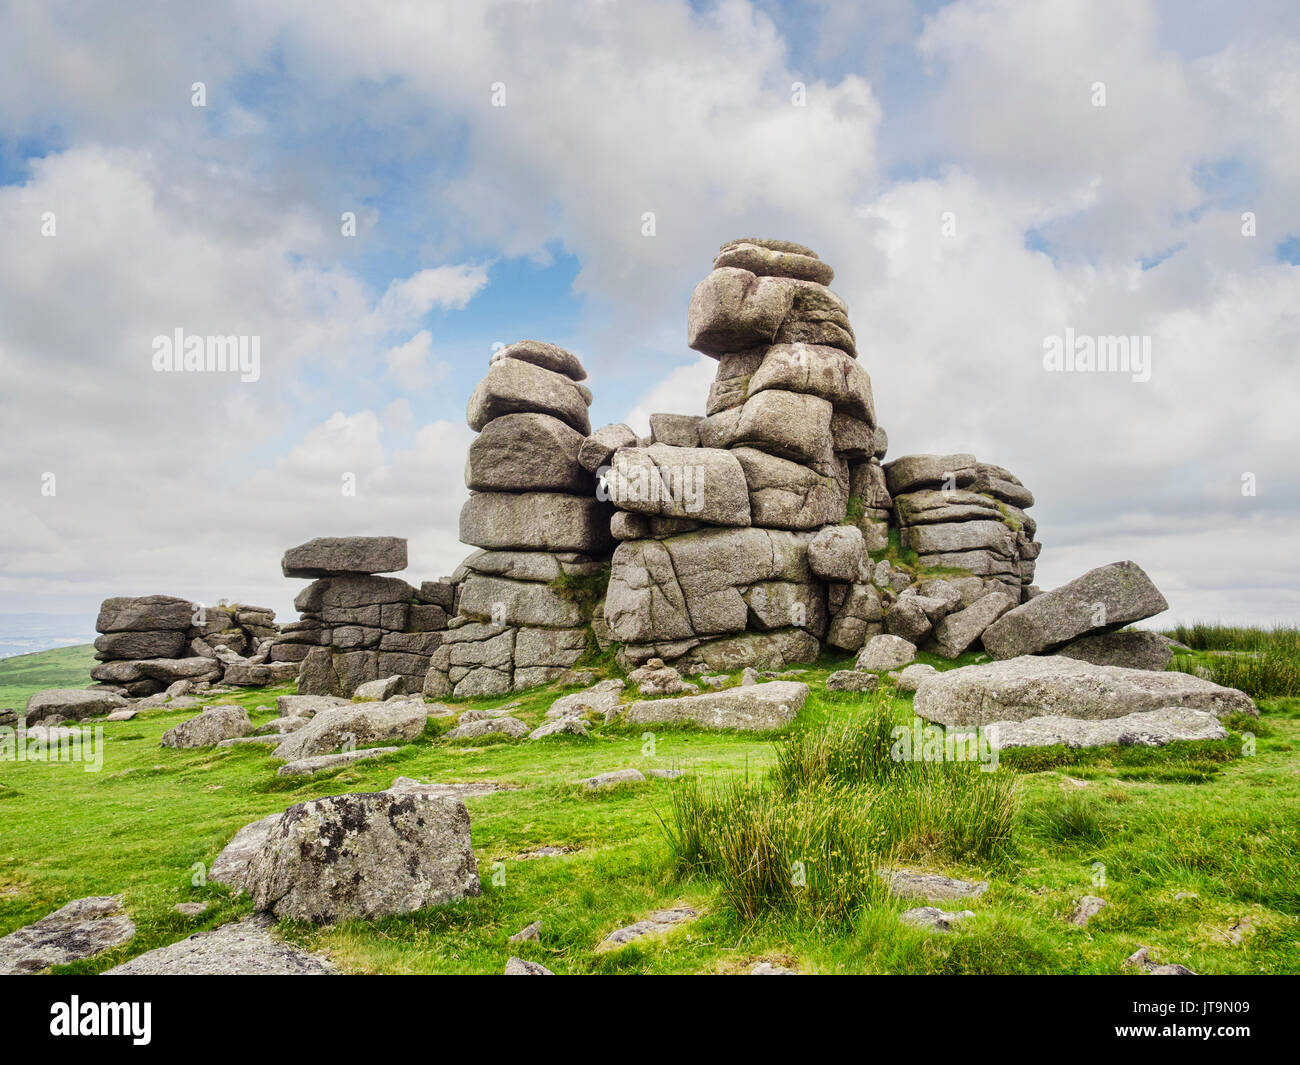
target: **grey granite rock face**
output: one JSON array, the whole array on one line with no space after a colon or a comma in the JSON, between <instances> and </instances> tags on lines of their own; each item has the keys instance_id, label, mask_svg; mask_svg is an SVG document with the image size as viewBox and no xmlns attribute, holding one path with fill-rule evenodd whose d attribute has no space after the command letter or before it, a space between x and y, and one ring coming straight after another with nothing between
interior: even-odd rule
<instances>
[{"instance_id":1,"label":"grey granite rock face","mask_svg":"<svg viewBox=\"0 0 1300 1065\"><path fill-rule=\"evenodd\" d=\"M1025 656L947 671L923 680L913 701L916 713L927 720L946 725L986 725L1001 721L1014 722L1048 715L1096 721L1171 707L1207 711L1219 717L1232 713L1258 714L1250 696L1191 675L1175 672L1162 673L1096 665L1059 656Z\"/></svg>"},{"instance_id":2,"label":"grey granite rock face","mask_svg":"<svg viewBox=\"0 0 1300 1065\"><path fill-rule=\"evenodd\" d=\"M103 600L96 623L96 631L104 634L130 631L183 631L191 627L196 604L176 597L161 595L152 595L140 597L116 597Z\"/></svg>"},{"instance_id":3,"label":"grey granite rock face","mask_svg":"<svg viewBox=\"0 0 1300 1065\"><path fill-rule=\"evenodd\" d=\"M793 288L782 280L758 276L745 269L725 266L715 270L696 286L690 301L687 318L688 345L698 351L716 358L728 352L735 352L771 343L793 303Z\"/></svg>"},{"instance_id":4,"label":"grey granite rock face","mask_svg":"<svg viewBox=\"0 0 1300 1065\"><path fill-rule=\"evenodd\" d=\"M586 380L587 374L581 362L576 355L554 344L533 340L522 340L499 349L493 353L490 363L495 363L505 359L514 359L526 362L565 376L576 382Z\"/></svg>"},{"instance_id":5,"label":"grey granite rock face","mask_svg":"<svg viewBox=\"0 0 1300 1065\"><path fill-rule=\"evenodd\" d=\"M984 646L994 658L1004 659L1051 650L1083 636L1110 631L1157 614L1168 608L1168 603L1141 568L1131 561L1125 561L1099 567L1059 588L1041 594L1004 615L986 630L983 637Z\"/></svg>"},{"instance_id":6,"label":"grey granite rock face","mask_svg":"<svg viewBox=\"0 0 1300 1065\"><path fill-rule=\"evenodd\" d=\"M946 658L955 659L974 644L997 619L1016 607L1016 598L1006 592L993 592L978 599L968 607L946 616L934 627L933 636L936 653Z\"/></svg>"},{"instance_id":7,"label":"grey granite rock face","mask_svg":"<svg viewBox=\"0 0 1300 1065\"><path fill-rule=\"evenodd\" d=\"M579 463L579 454L586 437L564 422L548 414L526 412L502 416L487 424L469 448L465 477L467 487L475 491L549 491L590 494L594 489L593 477Z\"/></svg>"}]
</instances>

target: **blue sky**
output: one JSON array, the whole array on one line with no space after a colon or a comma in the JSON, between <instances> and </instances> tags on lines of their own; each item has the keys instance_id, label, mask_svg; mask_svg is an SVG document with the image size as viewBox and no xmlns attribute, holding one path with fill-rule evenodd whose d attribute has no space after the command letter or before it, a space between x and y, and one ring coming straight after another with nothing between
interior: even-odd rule
<instances>
[{"instance_id":1,"label":"blue sky","mask_svg":"<svg viewBox=\"0 0 1300 1065\"><path fill-rule=\"evenodd\" d=\"M317 534L387 533L411 538L412 580L448 573L467 550L457 542L467 399L495 344L534 336L579 352L592 376L594 425L702 407L713 367L685 347L685 304L722 240L751 233L808 242L835 267L895 455L966 450L1014 469L1039 496L1043 584L1062 583L1089 566L1131 556L1152 571L1181 617L1293 618L1300 603L1300 565L1290 560L1300 483L1293 468L1300 249L1300 17L1289 3L1012 2L443 4L226 0L195 9L161 2L132 9L55 3L0 8L0 222L10 251L0 269L0 410L11 445L0 475L0 612L88 612L105 595L157 592L260 600L286 613L297 586L277 574L281 550ZM264 375L256 384L151 373L149 337L176 328L262 337ZM1152 337L1153 380L1049 376L1042 369L1043 340L1065 331ZM344 211L356 212L357 236L339 233ZM358 477L358 497L337 490L345 473ZM191 106L193 82L205 82L206 107ZM40 233L45 211L58 217L57 236ZM506 85L506 107L491 106L496 82Z\"/></svg>"}]
</instances>

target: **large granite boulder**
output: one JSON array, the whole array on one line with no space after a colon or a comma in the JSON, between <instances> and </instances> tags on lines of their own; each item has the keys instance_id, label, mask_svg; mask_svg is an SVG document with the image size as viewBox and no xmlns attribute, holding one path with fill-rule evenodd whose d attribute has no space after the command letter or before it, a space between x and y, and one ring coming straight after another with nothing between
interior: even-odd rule
<instances>
[{"instance_id":1,"label":"large granite boulder","mask_svg":"<svg viewBox=\"0 0 1300 1065\"><path fill-rule=\"evenodd\" d=\"M609 464L614 454L619 448L637 446L639 437L628 425L619 423L604 426L596 430L583 441L578 454L578 463L589 472L594 473L601 467Z\"/></svg>"},{"instance_id":2,"label":"large granite boulder","mask_svg":"<svg viewBox=\"0 0 1300 1065\"><path fill-rule=\"evenodd\" d=\"M529 412L505 415L488 423L470 446L465 471L466 486L475 491L550 491L582 494L594 490L593 477L579 464L578 457L585 438L566 423L547 414Z\"/></svg>"},{"instance_id":3,"label":"large granite boulder","mask_svg":"<svg viewBox=\"0 0 1300 1065\"><path fill-rule=\"evenodd\" d=\"M272 822L264 844L250 859L244 880L257 910L269 912L280 918L325 923L351 919L374 919L449 903L481 892L470 835L470 818L462 801L450 798L437 798L417 792L380 792L334 796L293 805Z\"/></svg>"},{"instance_id":4,"label":"large granite boulder","mask_svg":"<svg viewBox=\"0 0 1300 1065\"><path fill-rule=\"evenodd\" d=\"M1176 707L1204 710L1221 717L1230 713L1258 714L1253 701L1245 693L1181 672L1162 673L1093 664L1059 656L1026 656L942 672L923 680L915 693L914 710L924 719L951 726L980 725L1054 715L1092 720L1115 718L1134 713Z\"/></svg>"},{"instance_id":5,"label":"large granite boulder","mask_svg":"<svg viewBox=\"0 0 1300 1065\"><path fill-rule=\"evenodd\" d=\"M282 559L282 572L285 577L316 578L342 574L358 574L367 575L401 571L408 565L407 542L404 538L381 536L375 536L316 538L286 551Z\"/></svg>"},{"instance_id":6,"label":"large granite boulder","mask_svg":"<svg viewBox=\"0 0 1300 1065\"><path fill-rule=\"evenodd\" d=\"M834 272L830 265L822 261L808 249L801 251L770 247L771 241L755 242L742 240L725 243L713 262L716 269L733 268L746 270L761 277L774 277L795 279L827 285L833 280Z\"/></svg>"},{"instance_id":7,"label":"large granite boulder","mask_svg":"<svg viewBox=\"0 0 1300 1065\"><path fill-rule=\"evenodd\" d=\"M27 701L25 712L25 722L28 727L41 723L55 723L61 720L72 720L79 721L108 714L127 707L128 701L115 693L103 690L63 689L50 689L33 694Z\"/></svg>"},{"instance_id":8,"label":"large granite boulder","mask_svg":"<svg viewBox=\"0 0 1300 1065\"><path fill-rule=\"evenodd\" d=\"M809 691L808 684L791 681L773 681L690 696L639 701L629 705L625 712L625 720L637 724L678 724L693 723L709 729L770 730L781 728L793 721L806 700Z\"/></svg>"},{"instance_id":9,"label":"large granite boulder","mask_svg":"<svg viewBox=\"0 0 1300 1065\"><path fill-rule=\"evenodd\" d=\"M729 451L717 448L681 447L657 443L645 448L624 448L615 453L607 477L609 498L623 511L693 520L722 526L748 526L750 522L749 496L744 472L737 458Z\"/></svg>"},{"instance_id":10,"label":"large granite boulder","mask_svg":"<svg viewBox=\"0 0 1300 1065\"><path fill-rule=\"evenodd\" d=\"M1017 605L1017 599L1006 592L995 591L982 596L970 605L944 617L935 625L932 633L935 652L946 658L955 659L976 642L990 625Z\"/></svg>"},{"instance_id":11,"label":"large granite boulder","mask_svg":"<svg viewBox=\"0 0 1300 1065\"><path fill-rule=\"evenodd\" d=\"M1130 560L1099 567L1059 588L1041 594L1003 615L983 633L984 648L996 659L1005 659L1052 650L1082 636L1112 631L1162 612L1168 608L1168 603L1141 568Z\"/></svg>"},{"instance_id":12,"label":"large granite boulder","mask_svg":"<svg viewBox=\"0 0 1300 1065\"><path fill-rule=\"evenodd\" d=\"M554 344L533 340L523 340L499 349L491 355L490 364L506 359L516 359L563 375L576 382L586 379L587 373L576 355Z\"/></svg>"},{"instance_id":13,"label":"large granite boulder","mask_svg":"<svg viewBox=\"0 0 1300 1065\"><path fill-rule=\"evenodd\" d=\"M174 629L153 631L125 631L102 634L93 642L99 660L170 658L180 657L187 642L186 631Z\"/></svg>"},{"instance_id":14,"label":"large granite boulder","mask_svg":"<svg viewBox=\"0 0 1300 1065\"><path fill-rule=\"evenodd\" d=\"M1113 665L1127 668L1163 671L1167 669L1173 654L1169 641L1158 633L1145 631L1122 631L1081 637L1058 649L1056 654L1100 665Z\"/></svg>"},{"instance_id":15,"label":"large granite boulder","mask_svg":"<svg viewBox=\"0 0 1300 1065\"><path fill-rule=\"evenodd\" d=\"M871 382L866 370L852 357L835 347L799 343L773 345L768 351L760 366L750 379L747 391L748 397L769 389L779 389L817 396L831 403L835 409L851 415L868 425L868 436L875 419Z\"/></svg>"},{"instance_id":16,"label":"large granite boulder","mask_svg":"<svg viewBox=\"0 0 1300 1065\"><path fill-rule=\"evenodd\" d=\"M693 349L716 358L725 353L739 351L771 343L782 321L791 309L793 298L793 287L777 278L759 277L750 271L732 267L717 268L698 284L691 297L687 316L688 344Z\"/></svg>"},{"instance_id":17,"label":"large granite boulder","mask_svg":"<svg viewBox=\"0 0 1300 1065\"><path fill-rule=\"evenodd\" d=\"M916 645L901 637L891 634L879 634L868 639L858 656L855 668L859 670L874 671L891 670L908 664L915 660L917 652Z\"/></svg>"},{"instance_id":18,"label":"large granite boulder","mask_svg":"<svg viewBox=\"0 0 1300 1065\"><path fill-rule=\"evenodd\" d=\"M858 580L867 556L865 544L861 531L855 526L838 525L823 528L809 541L808 550L809 565L815 575L823 580L844 583L852 583Z\"/></svg>"},{"instance_id":19,"label":"large granite boulder","mask_svg":"<svg viewBox=\"0 0 1300 1065\"><path fill-rule=\"evenodd\" d=\"M988 728L991 740L1001 749L1058 745L1079 748L1106 746L1163 746L1175 741L1198 741L1224 739L1229 734L1212 712L1178 707L1169 707L1100 720L1082 720L1074 717L1047 715L1016 722L998 722Z\"/></svg>"},{"instance_id":20,"label":"large granite boulder","mask_svg":"<svg viewBox=\"0 0 1300 1065\"><path fill-rule=\"evenodd\" d=\"M96 623L96 631L102 633L133 631L149 632L160 631L182 631L191 627L198 606L187 600L165 595L151 595L140 597L116 597L103 600Z\"/></svg>"},{"instance_id":21,"label":"large granite boulder","mask_svg":"<svg viewBox=\"0 0 1300 1065\"><path fill-rule=\"evenodd\" d=\"M394 740L413 740L423 732L428 717L421 699L412 699L377 703L361 703L336 706L319 710L309 723L287 735L272 754L276 758L291 761L331 752L347 746L354 748Z\"/></svg>"},{"instance_id":22,"label":"large granite boulder","mask_svg":"<svg viewBox=\"0 0 1300 1065\"><path fill-rule=\"evenodd\" d=\"M503 550L537 550L555 552L577 552L593 555L605 554L612 545L609 529L610 505L595 498L559 493L519 493L483 492L472 494L460 512L459 537L462 542L486 549Z\"/></svg>"},{"instance_id":23,"label":"large granite boulder","mask_svg":"<svg viewBox=\"0 0 1300 1065\"><path fill-rule=\"evenodd\" d=\"M197 716L177 725L165 732L161 740L162 747L186 748L214 746L222 740L249 735L253 727L246 710L242 706L232 705L215 705L207 708Z\"/></svg>"},{"instance_id":24,"label":"large granite boulder","mask_svg":"<svg viewBox=\"0 0 1300 1065\"><path fill-rule=\"evenodd\" d=\"M506 357L490 363L488 372L475 389L469 401L467 416L470 427L477 432L483 430L491 420L510 414L535 412L548 414L566 423L585 438L591 431L588 413L588 402L577 384L567 376L516 358Z\"/></svg>"}]
</instances>

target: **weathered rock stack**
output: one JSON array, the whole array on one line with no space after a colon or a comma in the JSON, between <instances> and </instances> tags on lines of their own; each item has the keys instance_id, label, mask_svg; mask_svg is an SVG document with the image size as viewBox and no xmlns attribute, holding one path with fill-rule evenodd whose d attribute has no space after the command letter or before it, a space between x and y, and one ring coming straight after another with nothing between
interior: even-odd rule
<instances>
[{"instance_id":1,"label":"weathered rock stack","mask_svg":"<svg viewBox=\"0 0 1300 1065\"><path fill-rule=\"evenodd\" d=\"M652 440L642 447L624 426L602 428L584 447L584 454L609 464L606 482L616 508L611 530L618 540L604 612L611 640L619 641L628 664L659 656L719 670L749 663L774 668L816 656L830 623L826 577L812 566L808 548L818 529L843 523L850 561L837 557L833 577L838 584L865 578L866 551L887 545L889 508L879 460L888 444L877 424L869 374L857 363L855 340L844 303L827 286L834 272L808 248L787 242L750 239L724 245L709 276L694 290L688 314L688 342L720 363L702 419L660 414L651 416Z\"/></svg>"},{"instance_id":2,"label":"weathered rock stack","mask_svg":"<svg viewBox=\"0 0 1300 1065\"><path fill-rule=\"evenodd\" d=\"M970 453L943 456L913 455L893 460L883 468L897 518L902 546L918 553L922 567L957 570L1002 582L1018 604L1024 596L1022 590L1031 585L1041 544L1035 540L1036 522L1024 512L1034 501L1033 495L1009 470L979 461Z\"/></svg>"},{"instance_id":3,"label":"weathered rock stack","mask_svg":"<svg viewBox=\"0 0 1300 1065\"><path fill-rule=\"evenodd\" d=\"M1020 602L1038 551L1033 522L1022 511L1033 499L1012 474L968 456L913 456L882 467L888 437L877 423L870 377L857 360L856 342L844 302L827 288L834 272L809 249L789 242L748 239L724 244L709 275L694 291L688 315L688 343L720 363L703 417L652 414L650 440L641 442L627 426L604 426L584 442L579 458L588 469L599 469L616 508L611 533L618 540L604 609L605 639L619 643L624 666L663 657L687 669L778 668L817 657L821 642L855 651L871 636L887 632L955 657L973 644L987 625ZM896 550L891 550L890 526L898 526Z\"/></svg>"},{"instance_id":4,"label":"weathered rock stack","mask_svg":"<svg viewBox=\"0 0 1300 1065\"><path fill-rule=\"evenodd\" d=\"M233 684L263 684L285 679L291 672L252 668L265 664L268 648L279 632L272 609L241 604L206 606L176 597L156 595L110 598L103 602L97 621L96 658L102 663L92 671L92 679L127 696L145 696L160 692L181 679L197 683L221 681Z\"/></svg>"},{"instance_id":5,"label":"weathered rock stack","mask_svg":"<svg viewBox=\"0 0 1300 1065\"><path fill-rule=\"evenodd\" d=\"M580 383L587 375L578 358L562 348L536 341L522 341L497 351L468 404L468 422L479 434L469 450L465 479L471 494L460 515L460 540L478 548L455 572L457 614L433 657L423 692L429 696L495 694L552 681L576 663L586 649L594 608L604 585L610 550L610 506L597 498L595 476L579 462L579 452L590 431L588 412L592 393Z\"/></svg>"},{"instance_id":6,"label":"weathered rock stack","mask_svg":"<svg viewBox=\"0 0 1300 1065\"><path fill-rule=\"evenodd\" d=\"M275 662L301 662L297 688L301 694L350 696L361 683L400 675L404 691L417 692L422 688L431 656L439 647L452 605L453 589L447 582L425 582L418 590L400 578L377 576L406 569L407 541L396 537L318 538L286 551L281 564L285 577L315 578L294 600L301 620L286 626L270 653Z\"/></svg>"}]
</instances>

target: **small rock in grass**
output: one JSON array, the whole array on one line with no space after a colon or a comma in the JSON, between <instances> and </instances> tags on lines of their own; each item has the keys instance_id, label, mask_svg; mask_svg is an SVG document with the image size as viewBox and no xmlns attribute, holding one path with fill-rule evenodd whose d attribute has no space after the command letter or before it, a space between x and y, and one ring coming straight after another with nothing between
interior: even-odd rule
<instances>
[{"instance_id":1,"label":"small rock in grass","mask_svg":"<svg viewBox=\"0 0 1300 1065\"><path fill-rule=\"evenodd\" d=\"M1106 904L1106 900L1096 896L1087 895L1081 898L1074 911L1068 919L1069 923L1078 927L1085 927L1091 918L1097 914Z\"/></svg>"},{"instance_id":2,"label":"small rock in grass","mask_svg":"<svg viewBox=\"0 0 1300 1065\"><path fill-rule=\"evenodd\" d=\"M973 911L967 910L951 912L931 906L908 909L900 915L900 920L905 924L915 927L931 929L937 931L948 931L956 923L974 916Z\"/></svg>"},{"instance_id":3,"label":"small rock in grass","mask_svg":"<svg viewBox=\"0 0 1300 1065\"><path fill-rule=\"evenodd\" d=\"M510 957L507 962L504 975L555 975L553 972L538 963L514 957Z\"/></svg>"},{"instance_id":4,"label":"small rock in grass","mask_svg":"<svg viewBox=\"0 0 1300 1065\"><path fill-rule=\"evenodd\" d=\"M526 941L539 941L542 922L539 920L530 924L520 931L509 937L508 942L512 943Z\"/></svg>"}]
</instances>

